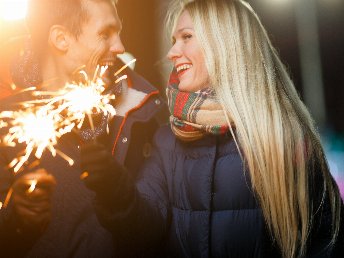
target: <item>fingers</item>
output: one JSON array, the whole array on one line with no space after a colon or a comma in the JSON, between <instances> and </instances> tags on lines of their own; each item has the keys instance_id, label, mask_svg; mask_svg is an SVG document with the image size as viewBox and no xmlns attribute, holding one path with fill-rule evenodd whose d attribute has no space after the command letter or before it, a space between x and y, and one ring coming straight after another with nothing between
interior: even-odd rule
<instances>
[{"instance_id":1,"label":"fingers","mask_svg":"<svg viewBox=\"0 0 344 258\"><path fill-rule=\"evenodd\" d=\"M97 152L103 150L105 150L105 146L99 143L84 143L86 144L82 144L80 149L81 155L84 155L91 152Z\"/></svg>"},{"instance_id":2,"label":"fingers","mask_svg":"<svg viewBox=\"0 0 344 258\"><path fill-rule=\"evenodd\" d=\"M82 145L80 149L81 156L82 158L82 162L87 163L92 163L97 162L102 160L106 160L109 158L109 154L105 147L101 144L95 143L87 143L89 144Z\"/></svg>"},{"instance_id":3,"label":"fingers","mask_svg":"<svg viewBox=\"0 0 344 258\"><path fill-rule=\"evenodd\" d=\"M28 214L37 215L41 213L48 212L51 210L51 205L50 198L48 198L42 199L38 201L27 198L23 198L23 196L22 195L14 194L13 197L13 203L15 203L14 207L18 214L23 215Z\"/></svg>"},{"instance_id":4,"label":"fingers","mask_svg":"<svg viewBox=\"0 0 344 258\"><path fill-rule=\"evenodd\" d=\"M52 175L47 173L45 169L39 169L35 171L28 173L25 174L16 180L13 185L13 188L15 192L23 194L27 192L32 193L31 197L32 197L49 194L52 192L56 184L56 180L55 179Z\"/></svg>"},{"instance_id":5,"label":"fingers","mask_svg":"<svg viewBox=\"0 0 344 258\"><path fill-rule=\"evenodd\" d=\"M102 170L108 165L111 160L111 156L109 152L107 151L103 145L96 143L90 143L81 146L81 167L82 171L96 172Z\"/></svg>"},{"instance_id":6,"label":"fingers","mask_svg":"<svg viewBox=\"0 0 344 258\"><path fill-rule=\"evenodd\" d=\"M46 229L49 224L51 220L51 211L49 210L40 212L36 212L30 209L27 209L23 207L18 207L16 210L20 223L23 229L26 230L38 232L42 232Z\"/></svg>"},{"instance_id":7,"label":"fingers","mask_svg":"<svg viewBox=\"0 0 344 258\"><path fill-rule=\"evenodd\" d=\"M23 229L31 231L42 232L46 229L51 219L51 195L43 194L36 196L32 195L38 191L35 189L32 193L22 194L14 193L12 198L13 202L13 207Z\"/></svg>"},{"instance_id":8,"label":"fingers","mask_svg":"<svg viewBox=\"0 0 344 258\"><path fill-rule=\"evenodd\" d=\"M106 179L102 173L91 173L91 174L83 178L83 180L87 187L93 189L98 186L99 183L104 182Z\"/></svg>"}]
</instances>

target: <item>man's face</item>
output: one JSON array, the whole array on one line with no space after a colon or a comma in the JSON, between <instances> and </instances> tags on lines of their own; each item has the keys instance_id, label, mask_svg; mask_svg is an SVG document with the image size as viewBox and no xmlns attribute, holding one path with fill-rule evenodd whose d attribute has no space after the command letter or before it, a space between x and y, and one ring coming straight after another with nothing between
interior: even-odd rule
<instances>
[{"instance_id":1,"label":"man's face","mask_svg":"<svg viewBox=\"0 0 344 258\"><path fill-rule=\"evenodd\" d=\"M89 76L92 76L97 65L113 65L117 54L122 54L125 50L119 35L122 28L121 22L118 16L116 8L110 3L106 1L92 1L86 0L83 2L88 13L88 20L83 25L81 34L79 35L77 39L73 38L68 49L67 58L70 76L72 76L72 73L84 66L83 70L87 72Z\"/></svg>"}]
</instances>

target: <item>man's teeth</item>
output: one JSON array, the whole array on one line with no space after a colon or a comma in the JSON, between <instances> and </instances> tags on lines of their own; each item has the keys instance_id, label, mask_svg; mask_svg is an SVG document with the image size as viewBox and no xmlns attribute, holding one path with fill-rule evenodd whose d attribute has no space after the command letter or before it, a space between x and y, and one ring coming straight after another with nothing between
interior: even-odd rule
<instances>
[{"instance_id":1,"label":"man's teeth","mask_svg":"<svg viewBox=\"0 0 344 258\"><path fill-rule=\"evenodd\" d=\"M101 65L104 66L113 66L114 64L114 62L112 61L108 61L106 62L102 62Z\"/></svg>"},{"instance_id":2,"label":"man's teeth","mask_svg":"<svg viewBox=\"0 0 344 258\"><path fill-rule=\"evenodd\" d=\"M188 69L192 67L193 66L189 64L185 64L180 66L179 66L176 68L177 70L178 73L179 71Z\"/></svg>"}]
</instances>

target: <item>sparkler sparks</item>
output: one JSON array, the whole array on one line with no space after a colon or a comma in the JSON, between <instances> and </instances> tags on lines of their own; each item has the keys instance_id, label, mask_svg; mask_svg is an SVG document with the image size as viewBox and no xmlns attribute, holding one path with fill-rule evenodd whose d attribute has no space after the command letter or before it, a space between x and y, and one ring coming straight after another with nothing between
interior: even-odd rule
<instances>
[{"instance_id":1,"label":"sparkler sparks","mask_svg":"<svg viewBox=\"0 0 344 258\"><path fill-rule=\"evenodd\" d=\"M74 125L67 120L63 119L60 114L53 112L54 110L45 106L43 107L29 108L17 111L5 111L0 113L0 119L6 119L9 121L2 124L12 126L8 129L8 133L3 137L2 144L13 147L22 143L26 144L25 150L25 154L12 160L12 161L9 165L10 168L14 167L14 172L18 172L22 165L29 159L30 155L34 152L37 159L40 159L44 150L47 149L51 152L53 156L56 156L56 151L54 147L57 143L57 139L61 137L65 133L71 131Z\"/></svg>"},{"instance_id":2,"label":"sparkler sparks","mask_svg":"<svg viewBox=\"0 0 344 258\"><path fill-rule=\"evenodd\" d=\"M37 184L38 183L36 179L30 181L30 186L27 191L28 193L32 193L35 189Z\"/></svg>"},{"instance_id":3,"label":"sparkler sparks","mask_svg":"<svg viewBox=\"0 0 344 258\"><path fill-rule=\"evenodd\" d=\"M6 111L0 112L0 128L8 128L8 132L0 141L0 145L10 146L14 147L18 144L25 144L24 154L13 159L9 166L16 174L33 153L39 161L45 149L50 151L53 156L58 155L67 161L71 167L75 162L61 151L54 147L61 136L73 130L81 128L84 122L86 116L88 116L90 124L92 130L94 130L91 115L95 113L102 113L110 119L116 114L116 110L111 104L111 100L115 99L115 94L106 94L105 84L101 78L108 67L98 67L91 81L85 72L79 72L84 75L85 83L67 83L63 89L54 92L42 91L37 91L34 87L26 89L22 91L31 92L33 96L40 96L39 99L32 100L19 103L22 107L19 111ZM137 60L135 59L125 65L113 75L117 78L115 84L128 77L124 75L118 78L118 75L128 66ZM0 202L0 210L8 205L10 199L14 188L10 188L5 199L4 203ZM27 192L29 194L35 190L37 185L37 180L30 180Z\"/></svg>"},{"instance_id":4,"label":"sparkler sparks","mask_svg":"<svg viewBox=\"0 0 344 258\"><path fill-rule=\"evenodd\" d=\"M105 90L105 84L101 78L106 70L107 66L103 67L97 67L95 74L91 81L83 70L79 72L84 76L85 82L83 83L67 83L65 87L55 92L34 91L33 94L37 96L46 96L46 98L23 103L24 104L28 105L32 104L45 103L47 107L53 106L58 102L58 108L54 111L60 113L65 112L65 118L74 123L75 123L77 128L80 129L86 117L92 114L101 113L105 115L110 114L110 118L116 114L115 108L109 103L116 98L114 94L104 94ZM116 83L120 80L127 78L122 76ZM91 125L92 121L90 121Z\"/></svg>"},{"instance_id":5,"label":"sparkler sparks","mask_svg":"<svg viewBox=\"0 0 344 258\"><path fill-rule=\"evenodd\" d=\"M84 83L67 83L64 88L54 92L42 91L37 91L35 87L24 90L29 92L31 91L33 96L40 96L40 99L31 100L20 103L23 108L18 111L4 111L0 113L0 128L6 127L10 127L1 144L14 147L18 143L26 143L25 154L14 159L9 165L10 168L14 168L14 172L18 172L23 165L34 151L35 158L40 159L44 150L49 150L53 156L59 155L71 165L75 162L62 152L54 148L57 143L58 138L76 128L80 130L87 115L89 119L91 128L93 129L93 122L90 114L101 113L108 116L110 120L117 112L110 102L115 99L115 94L104 94L106 89L105 84L101 78L108 67L98 67L91 81L85 72L80 72L84 77ZM117 75L125 68L136 60L134 59L114 74ZM116 84L121 80L127 77L123 76L116 80Z\"/></svg>"}]
</instances>

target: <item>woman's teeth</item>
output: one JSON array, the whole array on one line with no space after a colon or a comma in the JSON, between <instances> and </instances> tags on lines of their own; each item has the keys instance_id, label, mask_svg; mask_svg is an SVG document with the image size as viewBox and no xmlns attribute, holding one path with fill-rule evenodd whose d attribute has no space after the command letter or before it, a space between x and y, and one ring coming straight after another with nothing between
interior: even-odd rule
<instances>
[{"instance_id":1,"label":"woman's teeth","mask_svg":"<svg viewBox=\"0 0 344 258\"><path fill-rule=\"evenodd\" d=\"M177 72L179 72L183 70L186 70L192 67L192 65L190 64L185 64L180 66L179 66L175 69L177 69Z\"/></svg>"}]
</instances>

